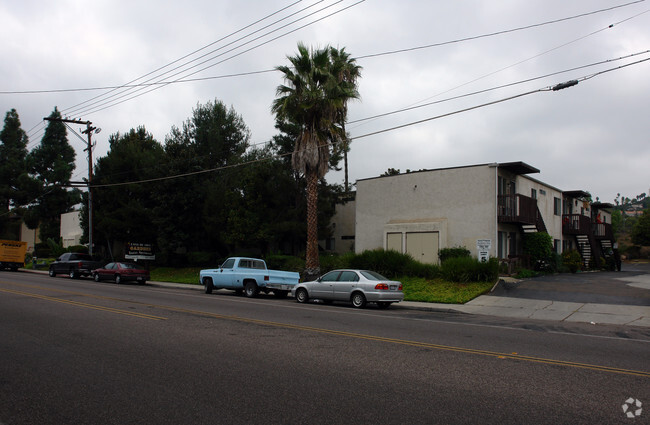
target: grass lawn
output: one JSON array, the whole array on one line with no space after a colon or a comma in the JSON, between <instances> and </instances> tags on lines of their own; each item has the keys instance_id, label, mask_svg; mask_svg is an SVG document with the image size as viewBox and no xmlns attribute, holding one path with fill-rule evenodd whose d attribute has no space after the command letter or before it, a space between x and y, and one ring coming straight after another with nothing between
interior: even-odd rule
<instances>
[{"instance_id":1,"label":"grass lawn","mask_svg":"<svg viewBox=\"0 0 650 425\"><path fill-rule=\"evenodd\" d=\"M440 279L432 280L428 280L423 278L403 277L395 280L397 280L403 283L403 289L406 301L434 302L439 303L462 304L467 302L478 296L486 293L493 287L494 283L488 282L471 282L466 284L449 282ZM156 267L151 270L151 280L158 281L192 284L199 284L198 278L201 267L185 268Z\"/></svg>"},{"instance_id":2,"label":"grass lawn","mask_svg":"<svg viewBox=\"0 0 650 425\"><path fill-rule=\"evenodd\" d=\"M199 285L199 274L200 270L206 267L193 267L181 268L161 267L151 268L150 275L152 281L169 282L191 284L195 284Z\"/></svg>"},{"instance_id":3,"label":"grass lawn","mask_svg":"<svg viewBox=\"0 0 650 425\"><path fill-rule=\"evenodd\" d=\"M473 299L490 291L494 284L493 282L480 282L458 283L445 281L440 279L428 280L423 278L403 277L395 280L402 282L405 301L433 302L438 303L463 304Z\"/></svg>"}]
</instances>

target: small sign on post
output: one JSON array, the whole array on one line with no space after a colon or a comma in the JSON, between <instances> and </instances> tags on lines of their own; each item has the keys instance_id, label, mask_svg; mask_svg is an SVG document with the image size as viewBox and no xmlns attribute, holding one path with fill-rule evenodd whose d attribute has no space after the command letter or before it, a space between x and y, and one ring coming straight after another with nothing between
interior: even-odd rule
<instances>
[{"instance_id":1,"label":"small sign on post","mask_svg":"<svg viewBox=\"0 0 650 425\"><path fill-rule=\"evenodd\" d=\"M478 254L477 256L479 261L483 262L487 262L489 259L489 252L491 248L491 239L478 239L477 242L477 250Z\"/></svg>"}]
</instances>

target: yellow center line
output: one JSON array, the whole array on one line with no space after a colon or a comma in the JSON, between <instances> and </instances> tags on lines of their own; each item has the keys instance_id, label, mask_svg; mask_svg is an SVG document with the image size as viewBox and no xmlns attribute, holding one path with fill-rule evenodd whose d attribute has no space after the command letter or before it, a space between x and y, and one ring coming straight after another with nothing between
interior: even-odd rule
<instances>
[{"instance_id":1,"label":"yellow center line","mask_svg":"<svg viewBox=\"0 0 650 425\"><path fill-rule=\"evenodd\" d=\"M584 369L650 378L650 372L634 370L598 365L544 358L540 357L520 355L516 353L508 353L444 345L385 337L321 328L241 317L232 315L226 315L163 305L159 305L108 297L98 296L63 290L57 290L50 288L39 288L96 298L132 303L164 310L203 316L220 319L267 326L346 337L408 346L454 352L530 362ZM66 302L60 299L24 293L26 295ZM0 291L22 293L18 291L4 290L0 289ZM165 319L154 316L149 316L158 320ZM124 314L139 315L125 311ZM91 306L80 302L80 305Z\"/></svg>"},{"instance_id":2,"label":"yellow center line","mask_svg":"<svg viewBox=\"0 0 650 425\"><path fill-rule=\"evenodd\" d=\"M117 309L109 307L101 306L53 297L20 291L5 289L0 289L0 291L44 300L57 302L76 306L86 308L102 311L148 319L155 320L167 320L163 317L157 316Z\"/></svg>"}]
</instances>

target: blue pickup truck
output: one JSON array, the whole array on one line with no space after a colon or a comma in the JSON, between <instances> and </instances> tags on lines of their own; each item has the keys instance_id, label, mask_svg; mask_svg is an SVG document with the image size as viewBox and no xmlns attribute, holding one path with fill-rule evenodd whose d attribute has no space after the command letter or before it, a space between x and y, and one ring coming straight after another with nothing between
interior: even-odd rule
<instances>
[{"instance_id":1,"label":"blue pickup truck","mask_svg":"<svg viewBox=\"0 0 650 425\"><path fill-rule=\"evenodd\" d=\"M206 294L210 294L215 289L227 289L234 290L238 293L243 293L248 297L256 297L260 291L266 293L273 292L276 297L286 297L293 287L299 283L299 273L283 271L268 270L265 262L260 259L240 257L233 257L227 259L219 268L200 270L200 283L204 286Z\"/></svg>"}]
</instances>

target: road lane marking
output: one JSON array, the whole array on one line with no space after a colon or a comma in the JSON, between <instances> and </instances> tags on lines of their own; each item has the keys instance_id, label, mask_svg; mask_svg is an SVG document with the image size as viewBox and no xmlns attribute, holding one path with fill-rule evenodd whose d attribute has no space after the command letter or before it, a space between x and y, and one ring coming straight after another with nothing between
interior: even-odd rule
<instances>
[{"instance_id":1,"label":"road lane marking","mask_svg":"<svg viewBox=\"0 0 650 425\"><path fill-rule=\"evenodd\" d=\"M486 356L503 359L507 359L592 370L596 371L630 375L650 378L650 372L618 368L606 366L559 360L530 356L520 355L516 353L504 353L486 350L467 348L391 338L314 327L262 320L231 315L226 315L201 311L127 300L110 297L99 296L64 290L58 290L50 288L41 288L55 291L90 297L131 303L171 311L228 320L267 326L326 334L387 343L454 352ZM0 289L0 291L21 293L19 291L13 291ZM44 297L59 301L60 299L49 297ZM35 296L34 294L24 293L26 295ZM135 314L125 311L126 314ZM30 286L26 285L17 284L21 286Z\"/></svg>"},{"instance_id":2,"label":"road lane marking","mask_svg":"<svg viewBox=\"0 0 650 425\"><path fill-rule=\"evenodd\" d=\"M26 292L6 289L0 289L1 292L11 293L17 295L25 296L35 298L67 304L85 308L125 315L147 319L154 320L167 320L167 318L141 313L127 311L114 308L90 304L69 300Z\"/></svg>"}]
</instances>

